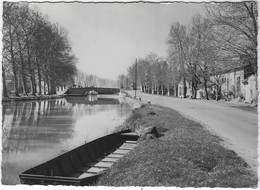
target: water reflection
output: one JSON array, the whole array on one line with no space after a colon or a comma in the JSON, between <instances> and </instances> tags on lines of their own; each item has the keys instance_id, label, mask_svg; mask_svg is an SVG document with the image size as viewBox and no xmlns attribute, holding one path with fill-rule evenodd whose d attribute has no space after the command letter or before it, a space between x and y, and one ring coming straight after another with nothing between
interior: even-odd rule
<instances>
[{"instance_id":1,"label":"water reflection","mask_svg":"<svg viewBox=\"0 0 260 190\"><path fill-rule=\"evenodd\" d=\"M86 101L93 102L98 100L98 96L96 95L87 95L89 96L85 97Z\"/></svg>"},{"instance_id":2,"label":"water reflection","mask_svg":"<svg viewBox=\"0 0 260 190\"><path fill-rule=\"evenodd\" d=\"M118 99L112 98L108 99L104 98L95 97L72 97L54 100L34 101L22 102L2 103L2 110L2 184L19 184L18 174L23 171L33 166L49 159L61 153L76 147L85 142L113 132L116 126L120 125L131 112L128 106L124 102L119 103Z\"/></svg>"}]
</instances>

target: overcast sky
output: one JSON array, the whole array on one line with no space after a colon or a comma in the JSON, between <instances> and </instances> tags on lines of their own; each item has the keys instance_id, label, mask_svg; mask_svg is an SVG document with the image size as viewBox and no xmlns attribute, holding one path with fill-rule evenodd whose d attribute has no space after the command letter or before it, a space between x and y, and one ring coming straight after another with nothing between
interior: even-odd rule
<instances>
[{"instance_id":1,"label":"overcast sky","mask_svg":"<svg viewBox=\"0 0 260 190\"><path fill-rule=\"evenodd\" d=\"M167 48L166 41L169 31L171 23L178 22L185 25L190 23L193 15L204 12L204 4L188 3L157 4L143 3L119 4L121 3L91 3L33 3L29 7L36 8L41 12L48 15L51 22L57 22L68 30L70 40L72 44L73 51L79 59L77 66L79 70L89 74L93 74L103 78L115 79L120 74L127 74L127 67L133 63L136 58L144 58L148 53L153 52L165 58L167 54Z\"/></svg>"}]
</instances>

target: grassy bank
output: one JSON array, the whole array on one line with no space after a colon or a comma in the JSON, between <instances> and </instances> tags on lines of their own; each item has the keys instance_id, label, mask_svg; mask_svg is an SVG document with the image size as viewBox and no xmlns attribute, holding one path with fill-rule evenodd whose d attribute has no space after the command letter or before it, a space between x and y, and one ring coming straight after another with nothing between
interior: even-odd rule
<instances>
[{"instance_id":1,"label":"grassy bank","mask_svg":"<svg viewBox=\"0 0 260 190\"><path fill-rule=\"evenodd\" d=\"M157 127L158 131L161 135L159 138L143 140L139 142L137 147L118 162L100 178L96 185L113 186L166 186L189 187L257 187L257 177L250 172L246 163L233 151L227 149L220 145L221 139L211 134L200 124L185 118L175 111L171 109L153 105L147 105L133 111L132 116L119 128L129 128L133 129L139 125L148 126L153 126Z\"/></svg>"}]
</instances>

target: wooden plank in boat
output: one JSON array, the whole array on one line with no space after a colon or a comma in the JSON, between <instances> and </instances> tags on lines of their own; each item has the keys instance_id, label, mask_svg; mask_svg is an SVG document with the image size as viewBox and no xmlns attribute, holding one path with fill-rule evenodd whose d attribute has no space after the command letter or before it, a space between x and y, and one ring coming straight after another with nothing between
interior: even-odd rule
<instances>
[{"instance_id":1,"label":"wooden plank in boat","mask_svg":"<svg viewBox=\"0 0 260 190\"><path fill-rule=\"evenodd\" d=\"M137 141L132 141L128 140L124 142L132 144L137 144Z\"/></svg>"},{"instance_id":2,"label":"wooden plank in boat","mask_svg":"<svg viewBox=\"0 0 260 190\"><path fill-rule=\"evenodd\" d=\"M94 165L96 167L101 167L110 168L113 164L113 162L100 162Z\"/></svg>"},{"instance_id":3,"label":"wooden plank in boat","mask_svg":"<svg viewBox=\"0 0 260 190\"><path fill-rule=\"evenodd\" d=\"M92 167L88 170L86 171L92 173L97 173L105 171L107 168L93 167Z\"/></svg>"},{"instance_id":4,"label":"wooden plank in boat","mask_svg":"<svg viewBox=\"0 0 260 190\"><path fill-rule=\"evenodd\" d=\"M129 150L122 149L118 149L114 152L113 153L117 154L121 154L125 155L127 153L131 151Z\"/></svg>"},{"instance_id":5,"label":"wooden plank in boat","mask_svg":"<svg viewBox=\"0 0 260 190\"><path fill-rule=\"evenodd\" d=\"M118 158L111 158L107 157L103 159L100 161L107 162L115 162L120 159Z\"/></svg>"},{"instance_id":6,"label":"wooden plank in boat","mask_svg":"<svg viewBox=\"0 0 260 190\"><path fill-rule=\"evenodd\" d=\"M118 148L123 149L131 150L133 149L138 145L129 143L124 143L123 145Z\"/></svg>"},{"instance_id":7,"label":"wooden plank in boat","mask_svg":"<svg viewBox=\"0 0 260 190\"><path fill-rule=\"evenodd\" d=\"M114 158L120 158L124 156L123 154L117 154L114 153L110 154L106 157L111 158L111 157Z\"/></svg>"}]
</instances>

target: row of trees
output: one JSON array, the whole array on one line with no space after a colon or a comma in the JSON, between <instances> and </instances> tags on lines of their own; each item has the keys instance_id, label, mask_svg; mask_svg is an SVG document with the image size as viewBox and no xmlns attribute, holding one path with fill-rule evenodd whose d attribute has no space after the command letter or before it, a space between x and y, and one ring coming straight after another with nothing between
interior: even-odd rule
<instances>
[{"instance_id":1,"label":"row of trees","mask_svg":"<svg viewBox=\"0 0 260 190\"><path fill-rule=\"evenodd\" d=\"M77 60L72 51L70 43L68 39L68 32L58 24L53 24L44 16L39 12L29 8L28 3L22 2L3 2L3 52L2 67L3 89L3 95L7 97L6 76L11 76L14 81L15 93L18 97L20 92L26 95L29 93L34 94L56 94L56 86L73 85L73 77L76 72L76 64Z\"/></svg>"},{"instance_id":2,"label":"row of trees","mask_svg":"<svg viewBox=\"0 0 260 190\"><path fill-rule=\"evenodd\" d=\"M199 14L194 16L190 25L186 26L176 22L171 25L167 41L168 51L168 55L165 60L157 55L152 53L146 56L146 58L138 60L137 69L137 82L141 87L143 91L152 93L163 94L167 92L168 95L172 94L177 95L178 91L177 84L183 79L184 91L184 98L186 95L186 81L190 81L192 89L192 98L196 98L198 88L204 88L206 98L209 99L208 88L213 85L218 93L220 90L221 81L220 74L226 69L245 64L253 66L252 67L257 78L257 36L258 32L257 23L257 6L256 2L242 2L238 3L221 3L211 4L206 6L206 16L203 17ZM126 79L133 85L135 81L135 62L128 69L128 74L124 77L120 79ZM120 86L126 88L126 84ZM121 80L121 84L126 83Z\"/></svg>"},{"instance_id":3,"label":"row of trees","mask_svg":"<svg viewBox=\"0 0 260 190\"><path fill-rule=\"evenodd\" d=\"M115 81L110 79L106 79L95 76L97 75L92 75L80 72L81 71L78 71L74 78L74 83L77 84L78 87L92 87L90 86L98 87L113 88L117 87L117 85Z\"/></svg>"},{"instance_id":4,"label":"row of trees","mask_svg":"<svg viewBox=\"0 0 260 190\"><path fill-rule=\"evenodd\" d=\"M177 81L176 76L176 71L161 57L154 53L150 53L143 59L141 58L136 61L138 62L133 64L129 66L127 76L123 75L119 75L118 79L118 83L120 88L136 88L136 86L140 86L142 91L154 94L155 93L159 94L163 94L167 93L169 95L173 93L176 86L174 81ZM137 80L137 85L134 81ZM136 75L136 79L135 78Z\"/></svg>"}]
</instances>

